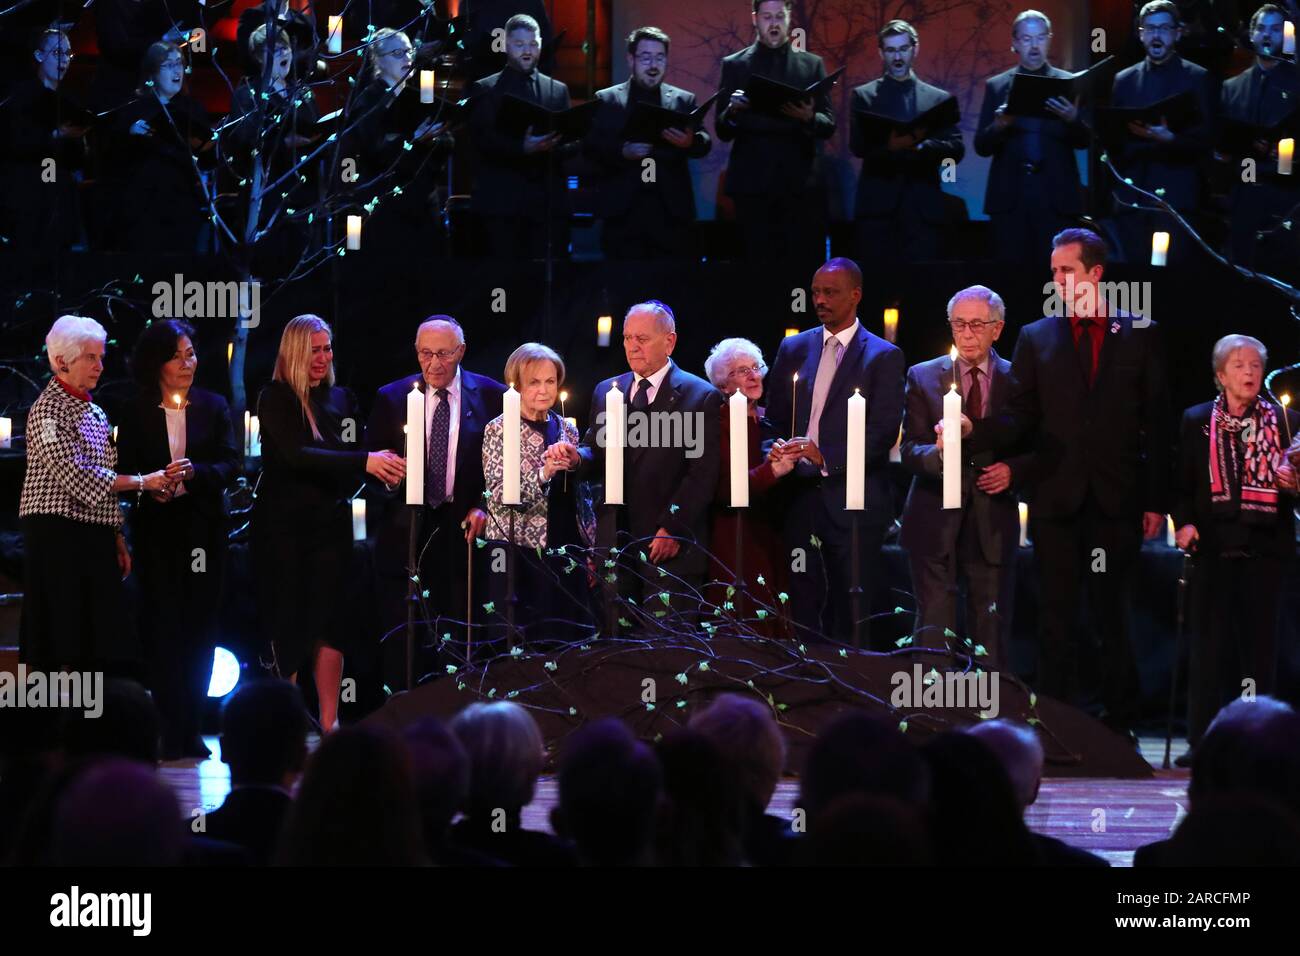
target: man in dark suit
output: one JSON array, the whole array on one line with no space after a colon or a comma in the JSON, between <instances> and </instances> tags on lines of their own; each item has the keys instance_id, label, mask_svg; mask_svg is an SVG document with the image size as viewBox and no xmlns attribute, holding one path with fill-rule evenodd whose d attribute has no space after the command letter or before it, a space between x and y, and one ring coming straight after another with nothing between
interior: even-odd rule
<instances>
[{"instance_id":1,"label":"man in dark suit","mask_svg":"<svg viewBox=\"0 0 1300 956\"><path fill-rule=\"evenodd\" d=\"M900 349L864 329L855 314L862 295L861 271L851 259L833 257L813 277L812 298L822 326L782 340L771 371L767 414L776 434L797 436L774 444L772 454L795 457L793 499L783 528L792 566L790 592L792 616L803 637L821 635L844 640L852 633L850 586L852 514L846 510L847 400L857 391L867 400L865 510L860 518L859 556L864 592L869 596L885 530L894 514L887 471L890 450L898 436L903 409L905 360ZM864 618L869 615L869 603L860 610Z\"/></svg>"},{"instance_id":2,"label":"man in dark suit","mask_svg":"<svg viewBox=\"0 0 1300 956\"><path fill-rule=\"evenodd\" d=\"M629 142L623 132L638 102L687 114L697 108L694 93L665 84L670 38L656 27L640 27L628 37L629 80L596 93L600 106L583 149L606 173L599 190L598 209L603 222L603 244L606 258L646 258L687 256L692 248L691 226L696 216L688 159L704 157L712 146L707 131L676 127L664 130L659 142Z\"/></svg>"},{"instance_id":3,"label":"man in dark suit","mask_svg":"<svg viewBox=\"0 0 1300 956\"><path fill-rule=\"evenodd\" d=\"M562 159L572 150L561 144L559 134L535 135L531 126L521 139L504 132L496 125L504 96L511 95L553 110L562 110L570 107L568 86L538 70L541 47L538 22L520 13L505 23L507 63L503 70L475 82L467 95L474 103L469 124L478 161L471 205L484 224L492 256L499 258L545 258L547 251L549 227L552 252L561 253L566 249L564 206L568 199L564 187Z\"/></svg>"},{"instance_id":4,"label":"man in dark suit","mask_svg":"<svg viewBox=\"0 0 1300 956\"><path fill-rule=\"evenodd\" d=\"M222 761L230 766L231 790L221 807L205 815L201 832L205 838L233 843L248 850L257 865L270 865L282 824L291 806L290 791L306 760L309 719L298 687L286 681L265 679L241 685L225 704L222 711L220 744Z\"/></svg>"},{"instance_id":5,"label":"man in dark suit","mask_svg":"<svg viewBox=\"0 0 1300 956\"><path fill-rule=\"evenodd\" d=\"M983 209L991 221L995 257L1003 262L1034 262L1057 232L1069 226L1084 210L1075 150L1088 148L1089 136L1076 103L1057 97L1046 102L1052 118L1010 116L1005 110L1015 74L1020 73L1065 78L1071 74L1050 65L1048 58L1052 36L1051 21L1040 11L1025 10L1013 20L1011 49L1019 58L1018 65L987 80L986 89L973 146L978 156L992 157Z\"/></svg>"},{"instance_id":6,"label":"man in dark suit","mask_svg":"<svg viewBox=\"0 0 1300 956\"><path fill-rule=\"evenodd\" d=\"M984 286L973 286L954 295L946 307L958 360L945 356L915 365L908 371L901 457L903 465L914 476L903 513L900 545L907 551L917 606L917 644L932 647L946 647L945 629L985 647L992 668L1007 666L1006 643L1011 618L1018 530L1018 506L1011 489L1031 480L1032 454L1009 455L988 450L977 455L963 454L961 508L943 509L943 455L935 443L935 425L942 420L944 396L955 383L966 414L974 421L1002 410L1010 389L1010 364L992 348L1004 328L1005 306L1000 296ZM957 629L958 586L963 578L966 584L965 629Z\"/></svg>"},{"instance_id":7,"label":"man in dark suit","mask_svg":"<svg viewBox=\"0 0 1300 956\"><path fill-rule=\"evenodd\" d=\"M783 106L783 116L767 116L752 109L744 91L751 75L762 75L792 87L805 88L827 76L821 56L793 48L789 38L790 8L789 0L753 0L753 22L759 38L750 47L722 59L716 130L720 141L733 143L725 176L725 192L733 199L747 258L776 261L794 256L820 262L825 234L825 194L817 166L821 141L832 137L836 125L828 93Z\"/></svg>"},{"instance_id":8,"label":"man in dark suit","mask_svg":"<svg viewBox=\"0 0 1300 956\"><path fill-rule=\"evenodd\" d=\"M410 522L417 519L417 552L420 556L420 590L429 592L429 613L452 620L466 619L467 543L482 535L487 518L483 505L482 437L485 424L502 413L503 384L460 367L466 350L463 329L448 315L434 315L419 326L414 347L422 371L383 386L377 395L365 433L368 451L388 449L404 454L408 396L414 387L422 387L425 394L426 450L424 507L405 505L405 487L372 486L371 501L380 504L374 554L385 634L405 621ZM439 624L436 633L458 632L462 629ZM401 641L389 641L388 646L397 648Z\"/></svg>"},{"instance_id":9,"label":"man in dark suit","mask_svg":"<svg viewBox=\"0 0 1300 956\"><path fill-rule=\"evenodd\" d=\"M624 450L624 505L603 506L603 495L597 498L597 545L601 548L620 547L616 572L619 593L642 604L662 591L670 592L674 610L691 612L684 595L702 582L708 565L709 509L717 483L721 395L710 383L679 368L669 359L677 341L673 312L661 302L654 300L631 306L623 322L624 348L630 371L598 383L592 395L592 421L579 449L567 449L571 466L593 481L603 481L606 467L605 410L607 392L615 386L626 396L627 444ZM672 435L674 440L651 445L635 436ZM669 572L659 576L656 567Z\"/></svg>"},{"instance_id":10,"label":"man in dark suit","mask_svg":"<svg viewBox=\"0 0 1300 956\"><path fill-rule=\"evenodd\" d=\"M904 20L893 20L880 31L878 41L886 75L853 90L850 150L864 160L858 183L855 208L857 254L860 261L878 262L915 261L939 258L941 246L941 227L949 221L940 184L940 170L946 160L959 162L966 152L959 127L954 125L899 135L891 131L887 144L866 143L861 112L910 120L943 102L950 94L917 78L912 68L920 41L915 29Z\"/></svg>"},{"instance_id":11,"label":"man in dark suit","mask_svg":"<svg viewBox=\"0 0 1300 956\"><path fill-rule=\"evenodd\" d=\"M1139 12L1139 36L1146 52L1145 60L1116 74L1110 105L1130 108L1147 107L1188 90L1194 94L1198 116L1192 125L1175 132L1164 119L1155 125L1131 123L1128 136L1115 157L1116 168L1136 186L1152 192L1163 188L1163 198L1182 214L1195 213L1201 198L1204 168L1209 162L1218 93L1212 75L1200 66L1182 59L1174 50L1182 32L1181 15L1172 0L1150 0ZM1162 212L1151 212L1118 206L1116 218L1123 255L1130 262L1149 262L1153 231L1178 232L1173 220ZM1170 242L1167 261L1172 265L1186 263L1193 244L1186 240ZM1119 202L1150 204L1120 182L1114 189Z\"/></svg>"},{"instance_id":12,"label":"man in dark suit","mask_svg":"<svg viewBox=\"0 0 1300 956\"><path fill-rule=\"evenodd\" d=\"M1295 230L1280 225L1300 200L1297 174L1279 175L1277 171L1277 140L1259 139L1250 144L1249 151L1228 156L1231 182L1229 254L1233 262L1293 281L1300 253ZM1284 10L1273 4L1265 4L1255 11L1251 21L1251 41L1258 55L1253 66L1223 83L1221 94L1221 107L1224 118L1258 127L1277 126L1300 106L1300 77L1294 63L1278 58L1283 46ZM1251 160L1252 169L1244 168L1246 159ZM1289 129L1282 136L1292 136Z\"/></svg>"},{"instance_id":13,"label":"man in dark suit","mask_svg":"<svg viewBox=\"0 0 1300 956\"><path fill-rule=\"evenodd\" d=\"M1128 635L1127 595L1142 540L1157 535L1165 521L1171 424L1163 353L1156 323L1124 313L1105 301L1097 288L1105 268L1106 246L1099 236L1085 229L1069 229L1056 236L1051 259L1054 283L1063 308L1021 329L1012 358L1012 386L1003 411L974 422L968 441L971 455L1016 444L1028 432L1035 432L1035 482L1029 493L1035 556L1041 585L1040 629L1041 641L1037 686L1044 692L1070 702L1075 682L1074 632L1084 588L1088 592L1091 623L1100 640L1104 721L1116 731L1128 733L1137 715L1140 688Z\"/></svg>"}]
</instances>

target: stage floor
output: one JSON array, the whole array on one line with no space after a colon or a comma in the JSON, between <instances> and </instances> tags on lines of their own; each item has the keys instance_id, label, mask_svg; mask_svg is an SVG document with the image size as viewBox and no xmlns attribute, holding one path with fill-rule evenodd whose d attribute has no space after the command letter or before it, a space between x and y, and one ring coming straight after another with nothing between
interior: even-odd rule
<instances>
[{"instance_id":1,"label":"stage floor","mask_svg":"<svg viewBox=\"0 0 1300 956\"><path fill-rule=\"evenodd\" d=\"M1142 737L1142 754L1155 770L1153 778L1141 780L1105 778L1044 778L1037 802L1028 810L1027 823L1034 830L1102 856L1114 866L1131 866L1134 850L1145 844L1168 837L1187 811L1188 770L1159 770L1163 755L1164 737ZM175 790L185 815L192 818L196 809L213 810L223 802L230 788L229 768L216 758L203 761L180 761L164 763L160 771L164 780ZM534 800L522 812L525 827L550 832L549 812L557 799L555 779L548 776L540 780ZM799 780L789 777L780 783L768 809L772 814L787 817L798 798ZM1176 757L1186 750L1186 740L1176 739L1171 757ZM219 755L218 738L205 737L209 749ZM313 750L318 739L313 735L308 742Z\"/></svg>"}]
</instances>

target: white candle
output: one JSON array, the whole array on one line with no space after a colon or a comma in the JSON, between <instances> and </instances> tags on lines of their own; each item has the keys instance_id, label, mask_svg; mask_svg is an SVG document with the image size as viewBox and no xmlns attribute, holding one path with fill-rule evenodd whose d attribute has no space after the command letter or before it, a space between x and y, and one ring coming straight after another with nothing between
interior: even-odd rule
<instances>
[{"instance_id":1,"label":"white candle","mask_svg":"<svg viewBox=\"0 0 1300 956\"><path fill-rule=\"evenodd\" d=\"M332 54L338 54L342 52L342 17L332 15L328 17L328 43L327 41L328 52Z\"/></svg>"},{"instance_id":2,"label":"white candle","mask_svg":"<svg viewBox=\"0 0 1300 956\"><path fill-rule=\"evenodd\" d=\"M607 391L605 407L605 503L611 505L620 505L624 503L624 480L625 402L616 382Z\"/></svg>"},{"instance_id":3,"label":"white candle","mask_svg":"<svg viewBox=\"0 0 1300 956\"><path fill-rule=\"evenodd\" d=\"M896 343L899 320L899 310L896 308L888 308L884 310L883 324L884 322L884 338L891 343Z\"/></svg>"},{"instance_id":4,"label":"white candle","mask_svg":"<svg viewBox=\"0 0 1300 956\"><path fill-rule=\"evenodd\" d=\"M408 505L423 505L425 501L424 476L425 450L425 395L416 382L407 397L406 432L406 495L405 500Z\"/></svg>"},{"instance_id":5,"label":"white candle","mask_svg":"<svg viewBox=\"0 0 1300 956\"><path fill-rule=\"evenodd\" d=\"M506 505L520 505L520 492L521 450L520 445L521 435L520 396L511 383L503 396L503 413L502 417L503 433L502 457L503 475L502 502Z\"/></svg>"},{"instance_id":6,"label":"white candle","mask_svg":"<svg viewBox=\"0 0 1300 956\"><path fill-rule=\"evenodd\" d=\"M728 400L730 456L730 503L733 508L749 507L748 454L748 399L739 388Z\"/></svg>"},{"instance_id":7,"label":"white candle","mask_svg":"<svg viewBox=\"0 0 1300 956\"><path fill-rule=\"evenodd\" d=\"M346 248L350 251L359 250L361 239L361 216L357 215L348 215L346 223Z\"/></svg>"},{"instance_id":8,"label":"white candle","mask_svg":"<svg viewBox=\"0 0 1300 956\"><path fill-rule=\"evenodd\" d=\"M12 437L12 420L7 417L0 417L0 449L7 449L11 447ZM116 441L116 426L114 429L114 441Z\"/></svg>"},{"instance_id":9,"label":"white candle","mask_svg":"<svg viewBox=\"0 0 1300 956\"><path fill-rule=\"evenodd\" d=\"M961 416L962 412L961 397L956 388L956 368L954 364L954 380L943 400L943 509L960 508L962 503L961 482Z\"/></svg>"},{"instance_id":10,"label":"white candle","mask_svg":"<svg viewBox=\"0 0 1300 956\"><path fill-rule=\"evenodd\" d=\"M854 395L848 398L846 458L846 490L845 509L861 511L865 509L866 411L866 400L855 387Z\"/></svg>"},{"instance_id":11,"label":"white candle","mask_svg":"<svg viewBox=\"0 0 1300 956\"><path fill-rule=\"evenodd\" d=\"M420 101L424 104L433 104L435 96L434 71L430 70L420 70Z\"/></svg>"},{"instance_id":12,"label":"white candle","mask_svg":"<svg viewBox=\"0 0 1300 956\"><path fill-rule=\"evenodd\" d=\"M1295 27L1293 22L1284 20L1283 55L1295 55Z\"/></svg>"},{"instance_id":13,"label":"white candle","mask_svg":"<svg viewBox=\"0 0 1300 956\"><path fill-rule=\"evenodd\" d=\"M255 457L260 457L262 453L262 444L260 436L260 424L258 416L254 415L250 421L251 427L250 434L251 438L250 445L250 456Z\"/></svg>"},{"instance_id":14,"label":"white candle","mask_svg":"<svg viewBox=\"0 0 1300 956\"><path fill-rule=\"evenodd\" d=\"M1170 233L1157 231L1152 233L1152 245L1151 260L1150 264L1153 266L1166 266L1167 262L1167 256L1170 240Z\"/></svg>"},{"instance_id":15,"label":"white candle","mask_svg":"<svg viewBox=\"0 0 1300 956\"><path fill-rule=\"evenodd\" d=\"M612 316L606 315L598 316L597 328L598 334L598 347L609 347L612 328Z\"/></svg>"},{"instance_id":16,"label":"white candle","mask_svg":"<svg viewBox=\"0 0 1300 956\"><path fill-rule=\"evenodd\" d=\"M1172 516L1167 515L1166 539L1166 543L1169 548L1176 548L1176 533Z\"/></svg>"},{"instance_id":17,"label":"white candle","mask_svg":"<svg viewBox=\"0 0 1300 956\"><path fill-rule=\"evenodd\" d=\"M1029 543L1029 507L1025 502L1018 503L1019 521L1019 547L1027 547Z\"/></svg>"},{"instance_id":18,"label":"white candle","mask_svg":"<svg viewBox=\"0 0 1300 956\"><path fill-rule=\"evenodd\" d=\"M366 541L366 501L362 498L358 497L351 500L353 541Z\"/></svg>"},{"instance_id":19,"label":"white candle","mask_svg":"<svg viewBox=\"0 0 1300 956\"><path fill-rule=\"evenodd\" d=\"M1295 142L1294 138L1286 138L1279 141L1278 148L1278 165L1277 170L1280 175L1291 175Z\"/></svg>"},{"instance_id":20,"label":"white candle","mask_svg":"<svg viewBox=\"0 0 1300 956\"><path fill-rule=\"evenodd\" d=\"M251 456L252 451L251 438L251 412L245 409L244 416L244 452L245 456Z\"/></svg>"}]
</instances>

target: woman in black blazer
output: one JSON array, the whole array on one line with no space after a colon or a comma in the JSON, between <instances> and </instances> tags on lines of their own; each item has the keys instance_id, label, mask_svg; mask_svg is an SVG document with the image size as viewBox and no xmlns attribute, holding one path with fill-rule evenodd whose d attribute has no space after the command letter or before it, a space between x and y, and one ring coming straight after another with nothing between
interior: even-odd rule
<instances>
[{"instance_id":1,"label":"woman in black blazer","mask_svg":"<svg viewBox=\"0 0 1300 956\"><path fill-rule=\"evenodd\" d=\"M369 474L395 486L405 475L404 458L390 451L366 453L361 430L361 416L351 390L334 386L332 335L329 325L313 314L292 318L283 332L272 381L257 399L264 464L251 520L254 567L261 590L261 616L279 675L295 681L304 665L313 669L322 732L335 728L343 663L341 623L344 617L342 601L352 544L349 500Z\"/></svg>"},{"instance_id":2,"label":"woman in black blazer","mask_svg":"<svg viewBox=\"0 0 1300 956\"><path fill-rule=\"evenodd\" d=\"M1300 416L1260 396L1268 354L1262 343L1247 335L1228 335L1215 343L1213 365L1220 394L1215 400L1187 409L1182 419L1174 512L1177 547L1198 553L1191 591L1193 638L1189 663L1188 739L1194 749L1220 707L1242 691L1241 679L1252 678L1256 694L1273 694L1276 673L1278 609L1285 567L1295 556L1296 459L1300 450L1291 438L1300 433ZM1179 760L1182 766L1190 765L1190 752Z\"/></svg>"},{"instance_id":3,"label":"woman in black blazer","mask_svg":"<svg viewBox=\"0 0 1300 956\"><path fill-rule=\"evenodd\" d=\"M140 586L140 623L152 689L164 722L164 759L211 756L200 738L200 717L210 675L227 550L227 530L223 491L236 474L240 454L234 442L229 408L224 397L193 386L197 363L190 324L174 320L153 321L138 338L130 364L138 385L137 398L127 409L119 430L119 462L126 473L145 473L161 469L170 480L166 489L140 495L131 520L136 569Z\"/></svg>"}]
</instances>

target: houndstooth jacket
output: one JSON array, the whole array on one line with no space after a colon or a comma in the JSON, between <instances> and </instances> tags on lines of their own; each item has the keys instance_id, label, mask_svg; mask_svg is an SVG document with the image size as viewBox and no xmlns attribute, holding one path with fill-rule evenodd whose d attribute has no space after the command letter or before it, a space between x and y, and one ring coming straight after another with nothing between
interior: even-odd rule
<instances>
[{"instance_id":1,"label":"houndstooth jacket","mask_svg":"<svg viewBox=\"0 0 1300 956\"><path fill-rule=\"evenodd\" d=\"M120 528L123 523L123 515L112 486L116 476L117 451L110 438L110 428L106 414L99 406L74 395L53 378L29 410L26 429L27 465L19 506L19 518L34 515L56 515L74 520Z\"/></svg>"},{"instance_id":2,"label":"houndstooth jacket","mask_svg":"<svg viewBox=\"0 0 1300 956\"><path fill-rule=\"evenodd\" d=\"M514 543L528 547L546 547L547 539L549 482L542 482L539 474L546 449L542 435L534 429L521 426L520 465L521 469L520 498L522 510L515 527ZM509 510L502 504L503 480L503 418L499 416L484 426L482 456L489 520L486 532L487 537L504 539L508 536ZM594 542L595 518L580 486L575 486L580 537L590 546ZM561 439L576 445L579 439L576 429L567 421L561 420ZM570 476L569 480L576 483L576 476ZM551 480L560 480L558 474Z\"/></svg>"}]
</instances>

